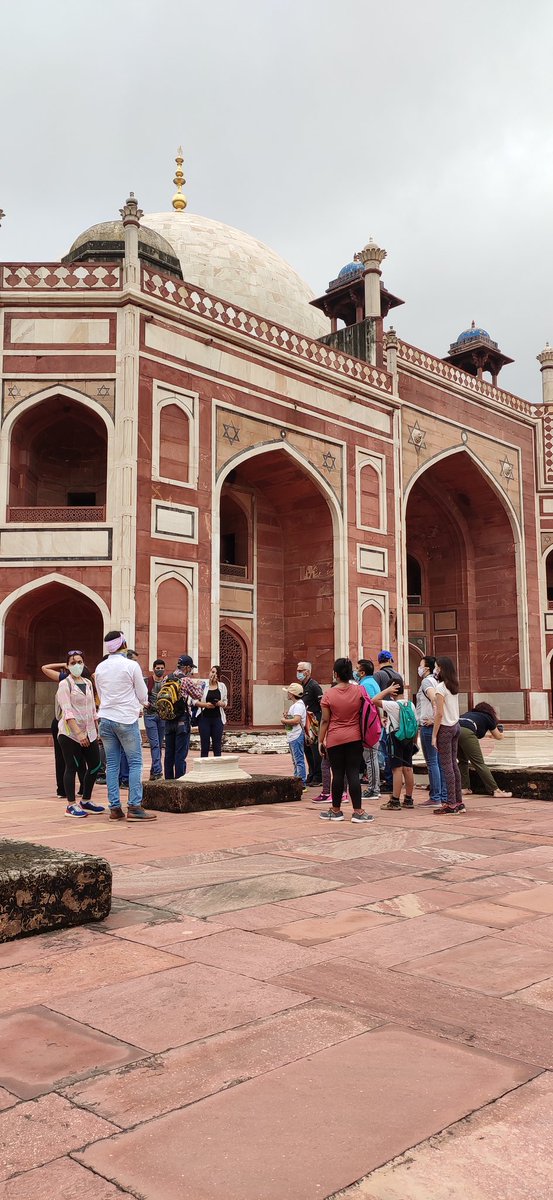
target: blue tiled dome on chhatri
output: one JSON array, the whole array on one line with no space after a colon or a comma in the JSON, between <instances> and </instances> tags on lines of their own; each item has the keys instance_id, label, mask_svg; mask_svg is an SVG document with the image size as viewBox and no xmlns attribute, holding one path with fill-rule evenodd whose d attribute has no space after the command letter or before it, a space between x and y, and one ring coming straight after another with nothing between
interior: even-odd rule
<instances>
[{"instance_id":1,"label":"blue tiled dome on chhatri","mask_svg":"<svg viewBox=\"0 0 553 1200\"><path fill-rule=\"evenodd\" d=\"M461 345L467 342L483 338L490 339L490 334L485 329L475 326L475 322L473 321L470 328L461 332L456 340L455 345Z\"/></svg>"},{"instance_id":2,"label":"blue tiled dome on chhatri","mask_svg":"<svg viewBox=\"0 0 553 1200\"><path fill-rule=\"evenodd\" d=\"M363 273L363 263L351 261L344 265L340 270L337 278L342 279L350 275Z\"/></svg>"}]
</instances>

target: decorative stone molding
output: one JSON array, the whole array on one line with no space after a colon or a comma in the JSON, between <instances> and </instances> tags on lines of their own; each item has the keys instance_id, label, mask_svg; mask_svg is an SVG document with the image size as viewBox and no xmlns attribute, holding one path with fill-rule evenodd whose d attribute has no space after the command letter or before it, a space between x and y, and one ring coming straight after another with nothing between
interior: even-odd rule
<instances>
[{"instance_id":1,"label":"decorative stone molding","mask_svg":"<svg viewBox=\"0 0 553 1200\"><path fill-rule=\"evenodd\" d=\"M362 361L351 357L315 340L232 305L195 287L180 283L173 278L160 272L154 273L143 266L142 273L142 290L148 294L173 304L217 324L243 333L256 341L286 352L329 370L335 371L349 379L392 393L392 380L388 373Z\"/></svg>"},{"instance_id":2,"label":"decorative stone molding","mask_svg":"<svg viewBox=\"0 0 553 1200\"><path fill-rule=\"evenodd\" d=\"M0 290L49 290L54 289L72 291L96 289L96 290L121 289L121 267L117 264L75 264L71 266L65 266L58 263L42 263L38 264L5 264L0 267Z\"/></svg>"},{"instance_id":3,"label":"decorative stone molding","mask_svg":"<svg viewBox=\"0 0 553 1200\"><path fill-rule=\"evenodd\" d=\"M541 414L540 409L521 398L505 391L471 375L450 364L399 340L398 345L398 355L401 366L415 368L418 372L438 377L447 383L492 400L501 405L509 408L523 416L538 419Z\"/></svg>"}]
</instances>

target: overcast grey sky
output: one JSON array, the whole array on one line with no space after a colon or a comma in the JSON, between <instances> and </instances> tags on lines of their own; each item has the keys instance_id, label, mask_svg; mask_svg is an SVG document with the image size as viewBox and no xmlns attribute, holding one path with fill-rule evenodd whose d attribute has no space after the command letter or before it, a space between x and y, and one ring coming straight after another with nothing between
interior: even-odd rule
<instances>
[{"instance_id":1,"label":"overcast grey sky","mask_svg":"<svg viewBox=\"0 0 553 1200\"><path fill-rule=\"evenodd\" d=\"M553 5L550 0L379 0L24 0L0 0L2 24L0 204L7 212L0 235L0 257L5 260L52 260L65 253L76 234L96 221L113 217L132 188L146 212L170 208L175 147L183 143L189 209L254 233L288 259L318 293L371 234L388 251L383 280L407 302L393 317L401 337L440 356L474 317L517 362L502 373L503 386L538 401L542 393L536 354L553 335L550 281L553 256Z\"/></svg>"}]
</instances>

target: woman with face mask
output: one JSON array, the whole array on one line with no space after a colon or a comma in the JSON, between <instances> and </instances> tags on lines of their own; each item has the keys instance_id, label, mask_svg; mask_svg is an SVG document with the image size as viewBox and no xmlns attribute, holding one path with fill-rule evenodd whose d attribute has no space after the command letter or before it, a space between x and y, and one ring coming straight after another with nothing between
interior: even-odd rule
<instances>
[{"instance_id":1,"label":"woman with face mask","mask_svg":"<svg viewBox=\"0 0 553 1200\"><path fill-rule=\"evenodd\" d=\"M59 725L58 740L65 760L64 787L67 799L66 816L85 817L90 813L104 812L104 807L91 803L92 792L101 764L97 731L96 708L93 685L90 679L83 675L85 668L81 650L68 651L66 663L69 674L60 682L56 697ZM75 802L75 777L79 765L85 768L81 804Z\"/></svg>"},{"instance_id":2,"label":"woman with face mask","mask_svg":"<svg viewBox=\"0 0 553 1200\"><path fill-rule=\"evenodd\" d=\"M432 743L432 737L435 712L434 708L437 680L435 676L436 658L431 655L425 655L417 668L420 682L416 697L416 714L419 725L420 741L428 771L430 788L429 799L423 802L424 805L436 807L447 803L448 799L447 787L437 748Z\"/></svg>"},{"instance_id":3,"label":"woman with face mask","mask_svg":"<svg viewBox=\"0 0 553 1200\"><path fill-rule=\"evenodd\" d=\"M440 656L436 661L437 682L435 687L434 704L435 711L432 734L432 745L438 749L441 764L447 787L447 802L433 809L436 815L465 813L465 807L462 795L461 777L457 759L457 751L460 731L459 718L459 682L456 669L452 660L446 656Z\"/></svg>"}]
</instances>

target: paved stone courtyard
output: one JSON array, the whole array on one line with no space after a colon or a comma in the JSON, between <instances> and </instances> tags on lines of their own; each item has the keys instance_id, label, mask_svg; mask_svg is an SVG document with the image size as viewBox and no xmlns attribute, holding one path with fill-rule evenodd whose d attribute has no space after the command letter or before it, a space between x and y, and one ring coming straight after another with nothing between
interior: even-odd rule
<instances>
[{"instance_id":1,"label":"paved stone courtyard","mask_svg":"<svg viewBox=\"0 0 553 1200\"><path fill-rule=\"evenodd\" d=\"M109 823L106 815L70 821L55 794L50 748L0 749L1 835L106 855L114 870L113 913L104 923L0 945L0 1200L82 1200L321 1200L336 1195L358 1200L550 1200L552 1171L553 1043L553 810L543 803L472 798L466 816L439 819L427 808L378 815L369 828L345 823L328 828L308 798L297 804L180 816L164 814L146 828ZM288 771L288 757L245 757L249 771Z\"/></svg>"}]
</instances>

